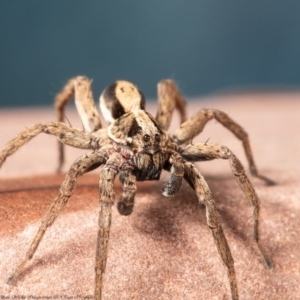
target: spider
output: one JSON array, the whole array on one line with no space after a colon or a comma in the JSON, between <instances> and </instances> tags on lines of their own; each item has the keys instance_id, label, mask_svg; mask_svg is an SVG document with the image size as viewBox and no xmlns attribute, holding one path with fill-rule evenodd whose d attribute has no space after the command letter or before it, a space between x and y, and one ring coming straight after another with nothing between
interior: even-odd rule
<instances>
[{"instance_id":1,"label":"spider","mask_svg":"<svg viewBox=\"0 0 300 300\"><path fill-rule=\"evenodd\" d=\"M58 121L33 125L19 134L4 147L0 153L0 167L7 158L22 146L40 133L44 133L56 136L59 141L59 162L58 171L60 171L64 162L64 144L90 151L78 158L71 166L62 184L58 195L43 218L39 229L24 259L8 279L7 283L12 283L20 274L35 252L47 229L55 220L75 189L77 177L100 167L99 193L100 205L95 266L95 284L94 297L98 300L102 298L102 283L106 265L111 222L112 206L116 200L113 186L115 178L118 174L124 191L117 201L117 209L121 215L129 215L133 212L136 190L136 181L159 180L162 170L170 171L170 175L162 188L162 194L167 197L173 197L179 190L184 178L198 196L199 203L205 205L207 222L220 256L227 269L227 274L230 286L232 299L238 299L238 290L233 258L222 228L217 206L208 185L200 172L195 166L194 162L226 158L241 189L253 208L254 228L254 240L268 268L272 268L272 263L265 255L259 239L259 220L260 204L259 199L238 158L226 146L204 143L191 144L190 141L201 132L208 121L214 118L231 131L242 143L253 175L263 180L268 184L274 184L272 180L258 174L253 158L247 133L225 113L212 109L201 109L188 120L186 116L186 103L173 80L163 80L158 83L158 110L155 118L145 111L145 97L135 84L125 81L117 81L106 88L100 96L100 106L103 116L110 125L103 129L94 103L90 80L82 75L69 80L60 93L56 96L55 105ZM64 123L64 111L67 104L73 97L84 128L80 130ZM180 111L181 127L172 135L167 133L174 109Z\"/></svg>"}]
</instances>

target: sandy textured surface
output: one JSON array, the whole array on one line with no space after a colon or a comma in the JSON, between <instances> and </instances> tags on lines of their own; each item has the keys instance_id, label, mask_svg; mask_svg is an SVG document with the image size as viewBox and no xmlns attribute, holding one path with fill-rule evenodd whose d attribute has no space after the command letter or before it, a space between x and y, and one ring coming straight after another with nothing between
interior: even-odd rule
<instances>
[{"instance_id":1,"label":"sandy textured surface","mask_svg":"<svg viewBox=\"0 0 300 300\"><path fill-rule=\"evenodd\" d=\"M250 176L261 200L261 231L262 243L274 264L272 271L266 269L251 237L252 229L251 209L231 174L227 161L215 161L198 164L201 171L205 175L220 209L224 230L234 257L240 295L240 299L300 299L300 129L300 93L253 93L249 94L218 95L190 103L189 110L190 114L201 107L222 109L249 132L256 163L260 172L276 181L278 185L269 187L260 181ZM24 256L38 228L41 218L56 195L63 179L63 175L55 175L57 153L55 138L44 135L40 135L7 160L0 171L0 296L9 299L23 298L74 299L92 298L94 282L94 264L98 207L97 171L80 178L76 191L55 223L47 232L34 257L14 285L10 286L4 282ZM160 193L165 173L159 182L139 183L134 213L128 217L120 216L114 207L103 299L183 299L230 299L230 294L226 271L217 252L210 232L206 225L204 208L198 205L196 196L188 185L184 184L178 195L171 199L164 198ZM54 120L54 114L51 109L4 109L0 113L0 147L26 127L35 123ZM211 121L200 136L195 141L218 143L226 145L235 152L247 168L247 164L240 142L230 133L215 121ZM68 159L65 170L83 151L68 148ZM67 115L74 127L81 127L74 110L70 109ZM116 181L116 196L121 193L118 181ZM155 112L154 106L150 106L150 111ZM178 125L175 120L173 128Z\"/></svg>"}]
</instances>

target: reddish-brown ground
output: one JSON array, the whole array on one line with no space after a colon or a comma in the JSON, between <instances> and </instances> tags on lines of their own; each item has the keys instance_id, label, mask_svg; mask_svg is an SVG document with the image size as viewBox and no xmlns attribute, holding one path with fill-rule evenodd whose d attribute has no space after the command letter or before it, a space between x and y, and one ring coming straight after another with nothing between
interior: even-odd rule
<instances>
[{"instance_id":1,"label":"reddish-brown ground","mask_svg":"<svg viewBox=\"0 0 300 300\"><path fill-rule=\"evenodd\" d=\"M189 103L189 114L203 107L222 109L247 130L250 136L254 155L259 171L277 182L276 186L268 186L249 175L261 200L261 233L262 243L275 266L272 270L266 269L252 239L252 227L251 209L231 173L227 161L216 161L197 164L207 179L219 207L225 232L234 257L240 295L240 299L300 299L300 110L300 93L251 93L247 94L217 95ZM7 160L0 171L0 297L10 299L22 298L74 299L92 298L94 283L94 266L98 208L97 170L79 179L76 191L55 223L47 232L36 253L13 286L6 285L6 280L25 254L38 228L41 218L56 195L64 175L55 175L57 153L55 137L40 135ZM226 271L217 252L210 231L206 225L204 208L198 205L196 196L188 185L184 184L176 197L169 199L162 196L160 192L166 173L159 182L139 183L134 212L130 217L121 216L114 207L103 299L179 299L183 300L200 299L231 299ZM34 123L54 120L54 114L50 108L1 110L0 115L0 147L26 127ZM240 142L215 121L211 121L196 141L225 144L235 152L247 168L247 164ZM83 151L68 148L66 169ZM72 124L81 127L74 110L70 109L67 114ZM120 185L116 179L116 196L121 195ZM150 112L156 111L154 105L150 105ZM179 125L176 121L172 125L173 130Z\"/></svg>"}]
</instances>

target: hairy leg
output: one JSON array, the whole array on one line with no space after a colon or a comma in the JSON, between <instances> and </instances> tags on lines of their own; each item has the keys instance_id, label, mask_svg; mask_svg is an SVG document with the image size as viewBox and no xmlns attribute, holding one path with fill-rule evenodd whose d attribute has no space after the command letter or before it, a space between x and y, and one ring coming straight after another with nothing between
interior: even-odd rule
<instances>
[{"instance_id":1,"label":"hairy leg","mask_svg":"<svg viewBox=\"0 0 300 300\"><path fill-rule=\"evenodd\" d=\"M200 203L205 205L206 209L206 213L207 223L212 233L218 251L227 269L227 275L229 280L231 292L232 299L235 300L239 299L238 292L237 283L234 265L234 261L229 247L221 225L220 217L218 211L217 206L213 198L213 196L204 178L198 170L194 166L192 163L186 162L184 166L185 175L184 176L190 184L194 189L198 197Z\"/></svg>"},{"instance_id":2,"label":"hairy leg","mask_svg":"<svg viewBox=\"0 0 300 300\"><path fill-rule=\"evenodd\" d=\"M74 96L76 107L86 132L93 132L101 128L101 123L98 112L96 108L92 93L91 82L87 77L83 76L78 76L69 80L62 90L57 95L54 101L55 108L57 116L59 122L64 122L65 114L65 107ZM59 143L59 161L58 172L60 172L64 161L64 145L61 143Z\"/></svg>"},{"instance_id":3,"label":"hairy leg","mask_svg":"<svg viewBox=\"0 0 300 300\"><path fill-rule=\"evenodd\" d=\"M157 86L158 100L158 111L156 117L156 119L161 128L167 131L170 125L174 109L177 108L180 114L181 123L185 122L187 118L186 117L186 103L183 97L179 91L174 81L167 79L159 82Z\"/></svg>"},{"instance_id":4,"label":"hairy leg","mask_svg":"<svg viewBox=\"0 0 300 300\"><path fill-rule=\"evenodd\" d=\"M115 153L115 155L113 154L101 170L99 184L99 193L100 207L98 227L96 252L95 271L95 285L94 300L101 300L102 294L103 275L105 271L106 265L108 248L109 236L111 224L111 218L112 206L114 202L115 198L113 187L114 180L118 172L121 160L120 159L119 154Z\"/></svg>"},{"instance_id":5,"label":"hairy leg","mask_svg":"<svg viewBox=\"0 0 300 300\"><path fill-rule=\"evenodd\" d=\"M98 139L90 134L69 126L63 123L57 122L50 122L42 124L37 124L27 128L27 129L20 133L13 139L4 146L0 153L0 168L7 157L15 153L18 149L40 133L45 133L50 134L55 136L63 143L77 148L86 149L93 149L97 148Z\"/></svg>"},{"instance_id":6,"label":"hairy leg","mask_svg":"<svg viewBox=\"0 0 300 300\"><path fill-rule=\"evenodd\" d=\"M199 134L203 130L205 126L208 121L214 118L235 135L238 139L242 141L244 150L249 164L250 170L252 175L261 179L265 181L269 186L276 183L272 180L259 174L256 167L251 149L249 140L247 132L238 124L231 119L228 115L221 111L213 109L202 109L196 113L176 130L175 134L173 136L179 145L190 141Z\"/></svg>"},{"instance_id":7,"label":"hairy leg","mask_svg":"<svg viewBox=\"0 0 300 300\"><path fill-rule=\"evenodd\" d=\"M253 209L254 227L253 234L254 240L257 244L258 248L261 253L268 268L272 268L272 262L267 258L261 245L260 246L259 225L260 201L253 186L246 175L244 169L242 165L238 159L227 147L214 144L208 144L198 143L193 145L188 145L180 154L189 161L196 161L218 159L227 159L229 162L232 171L241 189L244 193L249 202Z\"/></svg>"},{"instance_id":8,"label":"hairy leg","mask_svg":"<svg viewBox=\"0 0 300 300\"><path fill-rule=\"evenodd\" d=\"M122 184L123 188L123 192L117 204L117 206L118 210L121 215L129 215L133 212L135 194L137 189L135 174L134 176L133 171L132 167L129 166L125 168L120 172L120 180Z\"/></svg>"},{"instance_id":9,"label":"hairy leg","mask_svg":"<svg viewBox=\"0 0 300 300\"><path fill-rule=\"evenodd\" d=\"M180 188L182 183L182 179L184 175L184 160L180 154L176 153L175 153L170 157L169 161L171 165L170 173L170 175L168 181L163 185L162 190L162 194L166 197L170 197L174 196L178 192Z\"/></svg>"},{"instance_id":10,"label":"hairy leg","mask_svg":"<svg viewBox=\"0 0 300 300\"><path fill-rule=\"evenodd\" d=\"M75 189L77 177L86 173L106 162L102 156L99 156L97 152L93 152L84 155L75 161L71 167L61 187L58 195L46 214L42 219L42 223L24 259L12 275L8 278L7 282L10 283L17 278L24 268L27 263L32 258L46 231L49 226L51 226L73 193L74 189Z\"/></svg>"}]
</instances>

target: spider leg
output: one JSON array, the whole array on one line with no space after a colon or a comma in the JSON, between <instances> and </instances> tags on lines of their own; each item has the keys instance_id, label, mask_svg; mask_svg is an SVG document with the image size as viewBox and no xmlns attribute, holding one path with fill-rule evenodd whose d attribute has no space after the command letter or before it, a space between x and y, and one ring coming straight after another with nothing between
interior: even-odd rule
<instances>
[{"instance_id":1,"label":"spider leg","mask_svg":"<svg viewBox=\"0 0 300 300\"><path fill-rule=\"evenodd\" d=\"M180 154L189 161L196 161L218 159L227 159L229 162L232 171L241 189L245 195L253 209L254 227L253 232L253 236L254 240L257 245L259 250L261 253L267 267L272 269L272 264L270 260L266 257L265 252L260 244L259 225L260 201L253 186L246 175L243 167L241 163L238 159L227 147L214 144L208 144L199 143L192 145L188 145Z\"/></svg>"},{"instance_id":2,"label":"spider leg","mask_svg":"<svg viewBox=\"0 0 300 300\"><path fill-rule=\"evenodd\" d=\"M120 180L122 184L123 188L123 192L117 204L117 206L118 210L121 215L129 215L133 212L135 194L137 189L135 176L133 173L133 168L129 167L125 167L127 168L123 168L120 174Z\"/></svg>"},{"instance_id":3,"label":"spider leg","mask_svg":"<svg viewBox=\"0 0 300 300\"><path fill-rule=\"evenodd\" d=\"M161 128L167 131L170 125L173 112L175 108L178 109L181 119L181 123L185 122L187 118L186 115L186 103L183 97L179 91L174 81L169 79L165 79L167 80L162 80L158 83L157 87L158 99L158 109L156 119Z\"/></svg>"},{"instance_id":4,"label":"spider leg","mask_svg":"<svg viewBox=\"0 0 300 300\"><path fill-rule=\"evenodd\" d=\"M14 273L8 278L7 283L13 282L19 275L22 271L29 260L31 260L43 237L48 227L52 225L62 209L72 195L75 188L76 184L77 177L94 169L104 163L105 159L97 152L91 152L82 156L73 163L62 184L58 195L46 214L43 218L39 229L24 259L21 263L16 269Z\"/></svg>"},{"instance_id":5,"label":"spider leg","mask_svg":"<svg viewBox=\"0 0 300 300\"><path fill-rule=\"evenodd\" d=\"M185 173L183 177L188 178L188 181L196 193L200 203L205 205L206 209L206 214L207 224L211 231L220 256L221 256L223 262L227 268L227 275L229 280L232 298L233 300L237 300L239 298L238 293L237 283L234 265L234 261L228 244L222 228L220 218L217 207L212 194L207 183L204 178L201 174L199 170L196 169L192 163L186 162L184 165L184 169Z\"/></svg>"},{"instance_id":6,"label":"spider leg","mask_svg":"<svg viewBox=\"0 0 300 300\"><path fill-rule=\"evenodd\" d=\"M166 197L171 197L175 195L179 190L181 186L182 182L182 179L184 175L184 160L181 155L175 152L171 156L169 160L171 164L171 169L167 171L170 171L170 176L168 181L163 185L162 190L162 194Z\"/></svg>"},{"instance_id":7,"label":"spider leg","mask_svg":"<svg viewBox=\"0 0 300 300\"><path fill-rule=\"evenodd\" d=\"M95 274L95 286L94 299L101 300L102 294L103 275L105 271L106 265L108 248L109 236L111 224L111 220L112 206L115 200L115 196L113 186L114 180L117 174L120 163L120 158L118 153L116 153L111 155L109 159L106 163L101 169L99 184L100 204L99 220L98 225L97 242L96 251Z\"/></svg>"},{"instance_id":8,"label":"spider leg","mask_svg":"<svg viewBox=\"0 0 300 300\"><path fill-rule=\"evenodd\" d=\"M221 111L213 109L202 109L196 113L176 130L174 137L178 144L182 144L190 141L203 130L205 126L208 121L214 118L235 135L238 139L242 141L244 150L249 164L250 170L252 175L263 180L269 185L273 185L276 183L274 181L264 176L259 174L256 167L251 149L249 140L247 132L238 124L231 119L228 115Z\"/></svg>"},{"instance_id":9,"label":"spider leg","mask_svg":"<svg viewBox=\"0 0 300 300\"><path fill-rule=\"evenodd\" d=\"M77 76L77 77L70 79L60 92L57 95L54 101L55 108L57 116L59 122L64 122L65 114L65 107L72 98L75 97L75 101L76 107L84 127L85 131L89 132L93 132L101 128L101 123L98 112L96 108L93 96L91 85L91 81L87 77L83 76ZM57 172L61 172L61 169L64 162L64 145L61 143L59 143L59 163L58 167Z\"/></svg>"},{"instance_id":10,"label":"spider leg","mask_svg":"<svg viewBox=\"0 0 300 300\"><path fill-rule=\"evenodd\" d=\"M93 149L97 148L99 138L90 134L69 126L63 123L55 122L50 122L42 124L37 124L30 127L20 133L13 139L4 146L0 153L0 168L7 157L15 153L18 149L40 133L45 133L50 134L55 136L63 143L77 148L86 149Z\"/></svg>"}]
</instances>

